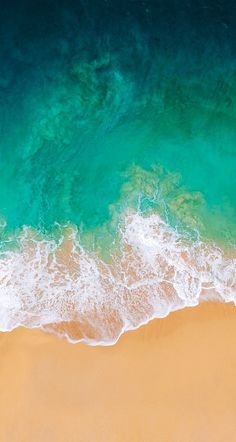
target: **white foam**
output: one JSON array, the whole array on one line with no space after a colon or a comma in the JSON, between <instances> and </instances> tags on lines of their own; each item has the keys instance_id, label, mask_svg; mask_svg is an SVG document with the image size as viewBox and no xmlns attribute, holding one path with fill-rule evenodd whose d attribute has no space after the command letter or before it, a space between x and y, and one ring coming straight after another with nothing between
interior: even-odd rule
<instances>
[{"instance_id":1,"label":"white foam","mask_svg":"<svg viewBox=\"0 0 236 442\"><path fill-rule=\"evenodd\" d=\"M38 240L28 228L24 229L20 238L20 249L5 252L0 259L0 331L9 331L21 325L29 328L40 327L65 336L71 342L84 341L92 345L112 345L124 331L136 328L154 318L167 316L169 312L189 306L196 306L201 300L213 299L236 303L236 254L234 249L228 255L213 244L206 244L200 241L192 242L181 236L156 215L144 217L137 213L126 215L124 224L120 231L121 239L121 249L112 257L109 264L104 262L98 255L86 252L81 246L77 238L76 232L71 230L58 246L54 241ZM66 325L72 322L78 325L78 330L74 335ZM64 323L63 329L54 325Z\"/></svg>"}]
</instances>

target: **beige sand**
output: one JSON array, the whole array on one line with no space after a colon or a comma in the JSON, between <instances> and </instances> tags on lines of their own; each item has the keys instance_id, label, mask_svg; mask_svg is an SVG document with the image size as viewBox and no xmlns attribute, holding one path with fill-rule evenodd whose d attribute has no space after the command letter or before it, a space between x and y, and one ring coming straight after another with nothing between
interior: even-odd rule
<instances>
[{"instance_id":1,"label":"beige sand","mask_svg":"<svg viewBox=\"0 0 236 442\"><path fill-rule=\"evenodd\" d=\"M19 330L0 336L1 361L0 366L0 442L7 442L166 442L236 442L236 308L231 305L204 304L197 308L177 312L162 320L157 320L138 330L128 333L122 337L118 344L112 347L88 347L83 344L72 345L37 330Z\"/></svg>"}]
</instances>

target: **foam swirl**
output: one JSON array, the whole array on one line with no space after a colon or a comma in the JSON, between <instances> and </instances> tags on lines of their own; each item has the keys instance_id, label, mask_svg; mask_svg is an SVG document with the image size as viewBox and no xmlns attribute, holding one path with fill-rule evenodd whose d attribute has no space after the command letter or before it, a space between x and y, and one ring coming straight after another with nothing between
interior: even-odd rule
<instances>
[{"instance_id":1,"label":"foam swirl","mask_svg":"<svg viewBox=\"0 0 236 442\"><path fill-rule=\"evenodd\" d=\"M112 255L109 263L105 262L97 254L88 252L81 246L75 229L67 227L59 244L52 240L37 239L29 229L25 228L20 237L20 249L5 252L0 261L0 331L9 331L21 325L29 328L40 327L66 337L72 342L84 341L93 345L100 344L107 345L115 343L123 331L136 328L153 318L166 316L172 311L189 306L195 306L202 300L212 298L227 302L236 302L236 255L234 249L227 253L220 250L217 246L199 241L191 242L172 229L157 215L143 216L138 213L126 214L124 224L120 229L121 247Z\"/></svg>"}]
</instances>

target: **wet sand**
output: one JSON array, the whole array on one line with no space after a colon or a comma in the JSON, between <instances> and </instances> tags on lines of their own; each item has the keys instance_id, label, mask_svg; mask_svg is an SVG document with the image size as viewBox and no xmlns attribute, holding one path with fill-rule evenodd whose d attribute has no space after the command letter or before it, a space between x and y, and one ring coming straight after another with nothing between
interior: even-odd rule
<instances>
[{"instance_id":1,"label":"wet sand","mask_svg":"<svg viewBox=\"0 0 236 442\"><path fill-rule=\"evenodd\" d=\"M235 442L236 438L236 308L232 305L215 304L211 303L171 314L168 318L154 321L136 331L127 332L114 347L89 347L83 344L73 345L38 330L19 329L14 332L0 335L0 442L170 442Z\"/></svg>"}]
</instances>

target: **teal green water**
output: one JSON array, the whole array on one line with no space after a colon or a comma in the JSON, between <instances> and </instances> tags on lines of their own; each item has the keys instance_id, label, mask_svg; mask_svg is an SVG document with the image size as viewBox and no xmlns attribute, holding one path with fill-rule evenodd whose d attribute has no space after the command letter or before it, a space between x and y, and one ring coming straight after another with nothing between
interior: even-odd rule
<instances>
[{"instance_id":1,"label":"teal green water","mask_svg":"<svg viewBox=\"0 0 236 442\"><path fill-rule=\"evenodd\" d=\"M198 305L203 299L236 303L235 262L236 230L236 5L234 1L190 0L60 0L18 0L10 2L1 1L0 27L0 331L8 331L19 326L42 327L65 336L74 342L81 340L93 345L114 344L125 330L134 329L154 318L163 317L178 309Z\"/></svg>"},{"instance_id":2,"label":"teal green water","mask_svg":"<svg viewBox=\"0 0 236 442\"><path fill-rule=\"evenodd\" d=\"M206 50L206 35L200 42L192 35L181 43L178 26L171 36L163 38L163 45L147 38L148 32L154 32L152 28L138 29L135 24L122 45L116 34L109 37L109 32L91 42L82 34L83 44L72 44L74 33L64 26L60 35L52 33L46 40L41 34L28 37L24 27L19 32L26 33L24 42L11 47L11 59L5 62L6 69L1 78L1 100L0 123L1 132L0 165L0 215L7 223L4 235L26 225L48 232L56 229L56 224L75 223L85 235L90 232L101 234L104 223L108 226L115 213L132 206L146 213L151 210L159 212L172 224L191 232L198 231L202 236L232 243L236 240L236 71L226 34L219 43L219 33L212 34ZM195 28L196 35L202 35L201 29ZM179 40L177 50L174 43L177 35Z\"/></svg>"}]
</instances>

